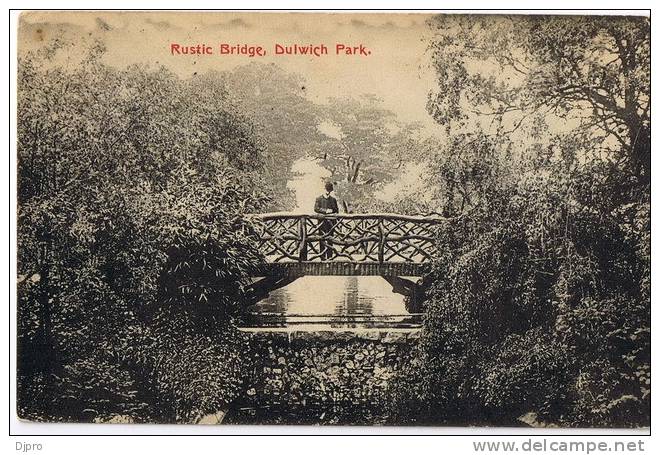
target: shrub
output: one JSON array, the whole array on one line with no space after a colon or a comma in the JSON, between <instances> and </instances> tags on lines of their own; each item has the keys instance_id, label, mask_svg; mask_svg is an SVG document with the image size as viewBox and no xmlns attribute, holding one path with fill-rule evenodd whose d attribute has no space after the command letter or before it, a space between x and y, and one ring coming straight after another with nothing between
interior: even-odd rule
<instances>
[{"instance_id":1,"label":"shrub","mask_svg":"<svg viewBox=\"0 0 660 455\"><path fill-rule=\"evenodd\" d=\"M511 169L491 159L490 170L479 174L477 199L471 211L451 220L438 239L440 254L425 282L431 283L427 291L426 313L418 357L399 377L400 384L393 386L393 421L400 423L464 423L521 424L515 420L531 411L544 421L570 426L636 426L649 424L650 301L648 291L649 262L648 247L649 218L646 203L636 203L614 210L594 204L588 193L601 191L596 184L585 188L583 182L593 177L593 168L567 169L562 162L549 164L551 172L543 173L523 165L517 176ZM449 159L441 166L443 175L470 175L471 161ZM449 153L470 153L454 143ZM456 202L450 198L447 203L453 211Z\"/></svg>"},{"instance_id":2,"label":"shrub","mask_svg":"<svg viewBox=\"0 0 660 455\"><path fill-rule=\"evenodd\" d=\"M48 52L20 59L18 77L18 176L19 414L30 418L75 420L106 419L118 413L139 421L148 418L166 378L183 377L164 393L177 417L194 418L193 401L198 399L201 413L230 400L240 376L240 343L231 325L243 310L237 304L249 278L249 269L259 256L243 234L242 214L257 209L265 200L259 175L263 147L249 124L219 97L204 97L189 83L160 68L131 67L117 71L102 64L97 57L87 58L67 70L51 62ZM211 366L200 374L228 384L227 395L210 382L204 397L191 378L205 357ZM209 342L210 350L201 352L198 343Z\"/></svg>"}]
</instances>

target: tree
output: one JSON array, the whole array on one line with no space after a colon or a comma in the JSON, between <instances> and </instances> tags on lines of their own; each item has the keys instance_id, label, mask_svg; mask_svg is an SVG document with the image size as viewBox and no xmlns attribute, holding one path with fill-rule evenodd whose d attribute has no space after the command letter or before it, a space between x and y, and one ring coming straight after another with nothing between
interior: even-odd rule
<instances>
[{"instance_id":1,"label":"tree","mask_svg":"<svg viewBox=\"0 0 660 455\"><path fill-rule=\"evenodd\" d=\"M648 17L619 17L503 16L495 18L484 16L459 16L450 18L438 16L429 23L436 36L431 45L434 66L438 75L438 88L429 99L428 110L441 125L457 122L457 126L475 118L499 132L509 134L524 126L529 127L530 133L538 136L544 129L553 133L578 131L591 139L587 149L580 151L584 159L595 158L606 162L620 178L605 190L618 194L615 203L637 200L650 179L650 30Z\"/></svg>"},{"instance_id":2,"label":"tree","mask_svg":"<svg viewBox=\"0 0 660 455\"><path fill-rule=\"evenodd\" d=\"M429 112L448 131L448 141L431 156L429 185L436 192L440 211L454 217L441 238L441 255L427 281L432 282L418 364L410 366L415 378L397 389L403 403L401 420L419 420L416 408L439 421L451 421L453 415L468 415L474 421L504 422L532 411L543 420L569 425L628 426L648 425L650 405L649 183L649 26L646 18L439 16L431 21L433 61L438 75L438 88L429 99Z\"/></svg>"},{"instance_id":3,"label":"tree","mask_svg":"<svg viewBox=\"0 0 660 455\"><path fill-rule=\"evenodd\" d=\"M344 201L346 211L366 208L374 204L373 197L375 191L400 174L404 162L415 156L420 148L419 141L416 136L419 129L418 124L402 124L397 121L395 114L382 106L382 101L372 95L365 95L355 99L330 99L326 111L327 120L323 126L331 140L321 156L321 164L331 171L333 180L340 182L338 192Z\"/></svg>"},{"instance_id":4,"label":"tree","mask_svg":"<svg viewBox=\"0 0 660 455\"><path fill-rule=\"evenodd\" d=\"M101 63L102 48L91 49L88 57L68 68L58 64L57 56L67 50L58 43L44 52L22 56L18 66L18 218L19 414L26 418L77 420L106 419L117 413L144 420L157 408L165 413L151 418L190 418L232 399L241 377L241 363L236 361L236 335L231 323L241 315L240 298L259 255L243 233L242 214L260 210L266 200L262 175L263 147L248 121L218 96L202 97L192 82L180 79L163 68L152 69L136 66L117 70ZM191 352L211 365L227 365L213 370L213 381L224 381L228 387L219 394L216 387L205 387L202 381L181 384L175 396L164 391L162 403L158 391L164 379L172 380L172 372L189 359ZM204 395L204 399L188 401L187 397ZM210 348L199 352L202 341Z\"/></svg>"},{"instance_id":5,"label":"tree","mask_svg":"<svg viewBox=\"0 0 660 455\"><path fill-rule=\"evenodd\" d=\"M321 106L311 101L308 96L307 83L303 77L294 73L288 73L278 66L273 64L268 65L253 63L221 73L210 73L196 78L197 83L205 87L220 80L231 104L254 125L255 131L267 145L267 151L264 155L264 175L269 181L275 197L271 207L280 210L293 208L293 202L286 185L293 176L291 169L294 162L299 158L322 155L328 140L318 129L323 113Z\"/></svg>"}]
</instances>

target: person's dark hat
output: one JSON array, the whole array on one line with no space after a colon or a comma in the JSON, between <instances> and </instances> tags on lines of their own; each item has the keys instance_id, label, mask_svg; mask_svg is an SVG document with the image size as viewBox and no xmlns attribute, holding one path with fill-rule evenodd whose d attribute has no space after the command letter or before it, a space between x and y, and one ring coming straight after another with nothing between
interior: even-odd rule
<instances>
[{"instance_id":1,"label":"person's dark hat","mask_svg":"<svg viewBox=\"0 0 660 455\"><path fill-rule=\"evenodd\" d=\"M326 182L325 185L325 190L328 192L332 192L334 189L333 183L331 182Z\"/></svg>"}]
</instances>

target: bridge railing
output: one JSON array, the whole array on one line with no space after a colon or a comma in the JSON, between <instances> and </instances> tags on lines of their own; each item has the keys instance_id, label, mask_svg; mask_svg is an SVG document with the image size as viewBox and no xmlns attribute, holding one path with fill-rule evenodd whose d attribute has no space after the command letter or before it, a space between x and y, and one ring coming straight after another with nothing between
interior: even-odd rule
<instances>
[{"instance_id":1,"label":"bridge railing","mask_svg":"<svg viewBox=\"0 0 660 455\"><path fill-rule=\"evenodd\" d=\"M440 217L412 216L385 213L379 214L346 214L328 215L281 213L268 213L252 216L254 235L263 254L269 263L290 262L310 262L321 261L371 263L425 263L436 255L436 241L439 224L444 220Z\"/></svg>"}]
</instances>

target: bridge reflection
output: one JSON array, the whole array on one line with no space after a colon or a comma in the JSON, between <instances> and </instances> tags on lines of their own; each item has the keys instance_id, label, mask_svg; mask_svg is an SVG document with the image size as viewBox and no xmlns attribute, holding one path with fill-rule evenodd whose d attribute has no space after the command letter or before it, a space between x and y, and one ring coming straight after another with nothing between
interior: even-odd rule
<instances>
[{"instance_id":1,"label":"bridge reflection","mask_svg":"<svg viewBox=\"0 0 660 455\"><path fill-rule=\"evenodd\" d=\"M328 277L303 277L285 287L275 290L266 298L258 303L250 309L246 322L242 327L279 328L289 328L293 330L320 330L366 328L408 328L419 327L421 320L421 314L411 314L407 311L403 296L392 292L386 281L379 277L332 276Z\"/></svg>"}]
</instances>

